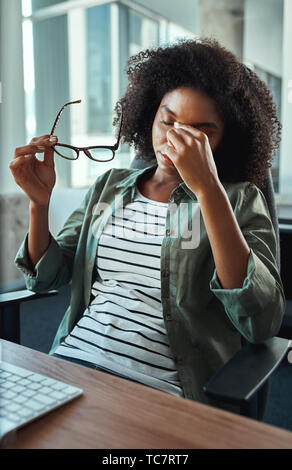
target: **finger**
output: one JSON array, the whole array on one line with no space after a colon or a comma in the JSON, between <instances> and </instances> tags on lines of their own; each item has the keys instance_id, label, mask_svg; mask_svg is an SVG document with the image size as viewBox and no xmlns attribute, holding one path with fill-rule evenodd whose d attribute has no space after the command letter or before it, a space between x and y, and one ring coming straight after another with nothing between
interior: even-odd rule
<instances>
[{"instance_id":1,"label":"finger","mask_svg":"<svg viewBox=\"0 0 292 470\"><path fill-rule=\"evenodd\" d=\"M30 144L41 145L55 145L58 141L58 140L57 136L43 136L41 137L32 139L30 143Z\"/></svg>"},{"instance_id":2,"label":"finger","mask_svg":"<svg viewBox=\"0 0 292 470\"><path fill-rule=\"evenodd\" d=\"M176 133L174 129L170 129L167 133L167 139L172 145L177 152L181 152L185 149L186 145L186 143L183 138L182 136L177 133Z\"/></svg>"},{"instance_id":3,"label":"finger","mask_svg":"<svg viewBox=\"0 0 292 470\"><path fill-rule=\"evenodd\" d=\"M176 129L180 129L186 131L196 138L202 138L206 137L206 133L205 135L203 132L196 128L192 126L187 125L178 123L179 122L175 122L174 124L174 128Z\"/></svg>"},{"instance_id":4,"label":"finger","mask_svg":"<svg viewBox=\"0 0 292 470\"><path fill-rule=\"evenodd\" d=\"M14 158L16 158L22 155L23 155L45 151L47 147L50 147L56 144L56 141L53 142L49 140L47 141L43 141L39 142L36 144L31 144L17 148L15 150L14 154Z\"/></svg>"},{"instance_id":5,"label":"finger","mask_svg":"<svg viewBox=\"0 0 292 470\"><path fill-rule=\"evenodd\" d=\"M36 146L32 145L27 145L15 149L14 154L14 158L19 158L17 157L23 156L27 154L34 153L36 149Z\"/></svg>"},{"instance_id":6,"label":"finger","mask_svg":"<svg viewBox=\"0 0 292 470\"><path fill-rule=\"evenodd\" d=\"M22 155L18 157L17 157L10 161L9 166L17 167L18 166L22 164L30 159L35 158L35 154L24 154L26 155Z\"/></svg>"},{"instance_id":7,"label":"finger","mask_svg":"<svg viewBox=\"0 0 292 470\"><path fill-rule=\"evenodd\" d=\"M18 172L20 168L25 167L25 171L27 171L27 168L30 168L32 164L34 159L35 159L35 155L33 154L25 154L27 155L23 155L9 162L9 167L14 176L17 175Z\"/></svg>"},{"instance_id":8,"label":"finger","mask_svg":"<svg viewBox=\"0 0 292 470\"><path fill-rule=\"evenodd\" d=\"M31 139L30 143L32 143L36 142L40 140L46 140L50 138L51 136L47 134L48 135L38 136L40 137L35 137Z\"/></svg>"},{"instance_id":9,"label":"finger","mask_svg":"<svg viewBox=\"0 0 292 470\"><path fill-rule=\"evenodd\" d=\"M28 154L34 154L38 152L42 152L44 151L46 147L45 146L41 146L39 147L36 145L25 145L27 146L20 147L15 149L14 156L15 159Z\"/></svg>"},{"instance_id":10,"label":"finger","mask_svg":"<svg viewBox=\"0 0 292 470\"><path fill-rule=\"evenodd\" d=\"M193 134L186 130L181 128L176 128L178 129L173 129L173 130L176 134L182 138L186 145L190 146L190 147L194 145L197 141L198 143L198 138L195 138Z\"/></svg>"},{"instance_id":11,"label":"finger","mask_svg":"<svg viewBox=\"0 0 292 470\"><path fill-rule=\"evenodd\" d=\"M44 163L48 166L54 168L54 152L53 148L48 147L45 151L44 154Z\"/></svg>"}]
</instances>

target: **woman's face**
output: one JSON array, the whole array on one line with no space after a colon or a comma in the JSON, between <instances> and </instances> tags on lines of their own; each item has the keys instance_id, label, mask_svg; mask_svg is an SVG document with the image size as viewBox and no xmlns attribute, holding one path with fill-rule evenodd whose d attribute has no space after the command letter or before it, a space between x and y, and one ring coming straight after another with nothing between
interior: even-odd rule
<instances>
[{"instance_id":1,"label":"woman's face","mask_svg":"<svg viewBox=\"0 0 292 470\"><path fill-rule=\"evenodd\" d=\"M213 100L201 92L189 87L181 87L167 93L163 98L160 104L155 117L152 128L152 138L153 148L157 159L158 167L166 173L174 175L179 173L174 166L169 165L162 155L166 155L169 148L167 141L167 131L177 122L195 127L207 135L212 152L214 152L222 140L224 131L224 124Z\"/></svg>"}]
</instances>

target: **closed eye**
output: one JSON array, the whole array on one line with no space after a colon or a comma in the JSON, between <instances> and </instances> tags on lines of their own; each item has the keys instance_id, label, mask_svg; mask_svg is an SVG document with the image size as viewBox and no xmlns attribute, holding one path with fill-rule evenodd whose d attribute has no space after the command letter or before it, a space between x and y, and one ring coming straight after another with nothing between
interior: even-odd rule
<instances>
[{"instance_id":1,"label":"closed eye","mask_svg":"<svg viewBox=\"0 0 292 470\"><path fill-rule=\"evenodd\" d=\"M167 122L163 120L160 121L160 122L165 125L170 126L174 124L173 122Z\"/></svg>"}]
</instances>

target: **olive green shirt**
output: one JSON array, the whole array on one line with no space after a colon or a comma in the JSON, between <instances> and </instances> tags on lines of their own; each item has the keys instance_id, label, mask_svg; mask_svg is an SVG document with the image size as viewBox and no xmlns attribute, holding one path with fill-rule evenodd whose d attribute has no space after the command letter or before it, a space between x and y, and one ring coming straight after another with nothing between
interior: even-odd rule
<instances>
[{"instance_id":1,"label":"olive green shirt","mask_svg":"<svg viewBox=\"0 0 292 470\"><path fill-rule=\"evenodd\" d=\"M260 190L252 182L223 183L236 218L250 249L247 274L241 288L223 289L218 280L212 253L203 218L200 213L200 242L195 248L183 248L179 232L174 238L170 229L170 210L167 211L165 236L161 248L161 301L166 330L183 389L185 398L208 404L213 404L201 388L241 347L242 336L251 343L258 343L276 335L279 330L284 312L285 304L283 289L276 262L276 239L265 198ZM72 280L71 301L60 325L50 352L54 352L57 347L72 330L91 301L91 288L94 281L94 268L99 238L115 204L120 201L124 206L134 200L136 180L140 175L153 170L153 166L142 169L112 169L100 176L88 191L80 207L72 213L55 239L50 232L50 246L33 269L28 254L28 233L22 243L15 258L16 265L24 274L27 289L36 292L59 288ZM198 204L196 195L182 182L172 192L169 201L176 203L179 209L181 203ZM192 211L188 211L186 217L192 217ZM228 406L224 409L235 410Z\"/></svg>"}]
</instances>

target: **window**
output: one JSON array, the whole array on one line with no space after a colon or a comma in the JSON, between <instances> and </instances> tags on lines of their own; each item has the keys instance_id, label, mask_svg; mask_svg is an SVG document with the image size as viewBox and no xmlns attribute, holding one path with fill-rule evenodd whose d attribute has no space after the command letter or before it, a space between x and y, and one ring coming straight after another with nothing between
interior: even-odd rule
<instances>
[{"instance_id":1,"label":"window","mask_svg":"<svg viewBox=\"0 0 292 470\"><path fill-rule=\"evenodd\" d=\"M31 8L32 12L35 12L40 9L61 3L69 0L31 0ZM24 2L27 3L29 2Z\"/></svg>"},{"instance_id":2,"label":"window","mask_svg":"<svg viewBox=\"0 0 292 470\"><path fill-rule=\"evenodd\" d=\"M159 23L144 17L133 10L129 10L129 45L128 56L133 55L146 48L146 47L157 46L159 41Z\"/></svg>"},{"instance_id":3,"label":"window","mask_svg":"<svg viewBox=\"0 0 292 470\"><path fill-rule=\"evenodd\" d=\"M255 0L257 1L246 0L243 12L243 59L247 64L268 86L272 94L277 107L279 120L285 125L282 121L283 115L282 97L283 89L283 67L285 58L283 54L284 16L284 4L283 0ZM273 161L272 174L274 188L277 194L281 189L281 167L283 148L283 140Z\"/></svg>"},{"instance_id":4,"label":"window","mask_svg":"<svg viewBox=\"0 0 292 470\"><path fill-rule=\"evenodd\" d=\"M33 1L23 0L23 27L25 88L26 102L26 128L28 140L34 136L48 133L57 112L65 102L80 99L82 103L68 107L63 113L56 131L59 141L78 146L112 144L116 138L115 131L112 127L113 111L116 101L121 97L127 86L127 79L125 68L128 57L147 47L157 46L161 40L161 24L163 20L158 20L150 12L133 9L122 3L93 1L85 9L79 1L75 8L71 1L68 8L65 2ZM57 186L85 187L93 183L98 175L113 167L129 167L133 154L127 145L123 144L112 162L96 164L81 154L78 160L71 162L56 157Z\"/></svg>"},{"instance_id":5,"label":"window","mask_svg":"<svg viewBox=\"0 0 292 470\"><path fill-rule=\"evenodd\" d=\"M158 0L107 1L97 0L87 0L83 5L81 1L22 0L23 8L23 37L26 108L26 129L28 139L35 135L47 133L57 111L67 101L82 98L82 103L66 110L58 129L59 138L77 145L111 144L115 139L112 123L114 105L123 94L127 85L125 70L127 58L145 48L173 42L182 37L193 37L208 36L213 37L255 71L268 85L277 104L279 118L282 124L282 141L272 167L274 187L279 199L292 202L292 165L290 157L292 142L291 132L292 114L291 106L292 74L290 59L292 28L291 20L292 8L290 0L245 0L233 2L208 2L181 0L180 4ZM57 185L64 186L81 187L90 185L99 174L114 166L119 167L129 166L133 155L127 146L123 145L114 161L99 166L82 155L75 163L56 159Z\"/></svg>"},{"instance_id":6,"label":"window","mask_svg":"<svg viewBox=\"0 0 292 470\"><path fill-rule=\"evenodd\" d=\"M111 28L110 5L107 4L86 9L86 41L87 49L86 53L87 61L86 67L87 77L87 130L89 135L105 135L111 133L112 110L112 103L111 90L112 82L111 55Z\"/></svg>"}]
</instances>

